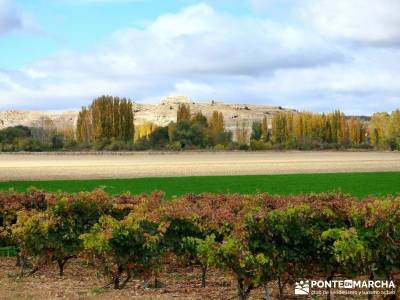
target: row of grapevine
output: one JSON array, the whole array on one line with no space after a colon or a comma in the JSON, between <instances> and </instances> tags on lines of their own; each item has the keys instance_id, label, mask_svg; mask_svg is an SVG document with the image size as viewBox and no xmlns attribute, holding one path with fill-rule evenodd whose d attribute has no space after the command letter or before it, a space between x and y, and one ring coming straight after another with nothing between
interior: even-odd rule
<instances>
[{"instance_id":1,"label":"row of grapevine","mask_svg":"<svg viewBox=\"0 0 400 300\"><path fill-rule=\"evenodd\" d=\"M127 194L111 197L101 190L73 194L61 193L45 193L33 190L25 193L7 192L0 193L0 246L15 245L24 262L30 261L32 266L26 274L32 274L45 265L53 262L58 264L61 276L68 260L81 256L98 267L116 289L123 288L131 278L148 279L162 272L164 259L172 256L184 263L199 266L202 272L201 285L206 286L208 269L212 267L230 272L236 279L239 299L247 299L254 288L264 286L265 298L269 297L268 286L276 282L279 299L285 299L285 286L303 278L321 278L327 281L335 276L350 278L363 276L376 279L395 280L398 276L400 265L400 197L388 197L384 199L369 198L361 200L339 193L317 194L296 196L246 195L222 195L218 194L186 195L166 202L163 193L156 192L151 195L136 196Z\"/></svg>"}]
</instances>

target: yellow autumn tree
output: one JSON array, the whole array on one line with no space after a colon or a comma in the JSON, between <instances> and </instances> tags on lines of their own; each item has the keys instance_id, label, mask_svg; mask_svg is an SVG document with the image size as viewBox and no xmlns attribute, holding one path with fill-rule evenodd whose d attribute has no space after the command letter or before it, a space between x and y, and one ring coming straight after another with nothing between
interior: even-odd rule
<instances>
[{"instance_id":1,"label":"yellow autumn tree","mask_svg":"<svg viewBox=\"0 0 400 300\"><path fill-rule=\"evenodd\" d=\"M261 123L261 133L263 142L268 142L270 138L269 133L268 120L266 116L264 116Z\"/></svg>"},{"instance_id":2,"label":"yellow autumn tree","mask_svg":"<svg viewBox=\"0 0 400 300\"><path fill-rule=\"evenodd\" d=\"M209 126L212 138L213 137L215 137L224 132L225 129L224 124L224 119L223 114L222 112L214 111L213 112L211 117L209 120Z\"/></svg>"},{"instance_id":3,"label":"yellow autumn tree","mask_svg":"<svg viewBox=\"0 0 400 300\"><path fill-rule=\"evenodd\" d=\"M136 125L135 133L135 137L134 140L136 141L143 138L149 138L149 137L158 127L155 123L148 121L141 124Z\"/></svg>"},{"instance_id":4,"label":"yellow autumn tree","mask_svg":"<svg viewBox=\"0 0 400 300\"><path fill-rule=\"evenodd\" d=\"M239 124L239 121L236 122L236 129L235 134L236 140L239 145L244 145L248 143L249 141L249 128L247 122L244 120L242 120Z\"/></svg>"},{"instance_id":5,"label":"yellow autumn tree","mask_svg":"<svg viewBox=\"0 0 400 300\"><path fill-rule=\"evenodd\" d=\"M390 117L389 114L385 113L374 113L371 117L369 124L369 128L368 128L370 140L371 145L378 149L382 149L387 148L388 144L389 132Z\"/></svg>"},{"instance_id":6,"label":"yellow autumn tree","mask_svg":"<svg viewBox=\"0 0 400 300\"><path fill-rule=\"evenodd\" d=\"M178 110L177 113L177 122L186 121L190 121L191 117L191 115L190 106L187 104L179 104Z\"/></svg>"}]
</instances>

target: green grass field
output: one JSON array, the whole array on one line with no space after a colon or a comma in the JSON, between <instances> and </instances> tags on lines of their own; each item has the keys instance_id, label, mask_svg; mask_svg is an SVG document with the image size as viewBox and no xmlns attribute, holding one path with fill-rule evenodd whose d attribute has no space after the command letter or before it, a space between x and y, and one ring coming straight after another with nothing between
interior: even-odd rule
<instances>
[{"instance_id":1,"label":"green grass field","mask_svg":"<svg viewBox=\"0 0 400 300\"><path fill-rule=\"evenodd\" d=\"M97 187L103 187L111 194L117 194L129 191L134 194L149 193L155 190L163 190L169 198L173 196L188 193L215 192L220 193L227 192L232 193L253 194L259 192L267 192L271 194L279 194L283 195L316 192L341 191L359 197L364 197L370 195L381 196L400 193L400 172L384 172L380 173L343 173L276 175L238 176L216 176L194 177L152 178L124 179L84 180L31 181L9 182L0 182L0 189L6 189L13 188L18 191L25 191L28 187L32 186L49 191L56 191L61 190L67 192L90 191Z\"/></svg>"}]
</instances>

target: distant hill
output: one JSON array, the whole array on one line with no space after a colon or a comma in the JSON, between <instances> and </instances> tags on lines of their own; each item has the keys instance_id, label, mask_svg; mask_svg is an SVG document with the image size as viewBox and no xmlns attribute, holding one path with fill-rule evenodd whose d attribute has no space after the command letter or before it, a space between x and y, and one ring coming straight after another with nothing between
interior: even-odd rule
<instances>
[{"instance_id":1,"label":"distant hill","mask_svg":"<svg viewBox=\"0 0 400 300\"><path fill-rule=\"evenodd\" d=\"M279 107L264 105L240 104L226 104L220 101L196 102L184 96L176 96L174 97L167 97L158 104L150 104L134 103L133 107L135 116L135 125L151 122L161 126L165 126L172 121L176 121L176 115L179 104L184 103L190 105L191 113L201 112L208 117L216 110L223 113L226 127L229 130L234 131L238 122L241 126L243 122L250 128L253 121L262 120L265 115L271 124L272 116L278 112L289 111L296 111ZM14 110L0 112L0 129L17 125L34 126L39 123L41 118L45 117L51 119L56 127L61 129L68 128L75 128L78 112L76 111L54 112L28 111Z\"/></svg>"}]
</instances>

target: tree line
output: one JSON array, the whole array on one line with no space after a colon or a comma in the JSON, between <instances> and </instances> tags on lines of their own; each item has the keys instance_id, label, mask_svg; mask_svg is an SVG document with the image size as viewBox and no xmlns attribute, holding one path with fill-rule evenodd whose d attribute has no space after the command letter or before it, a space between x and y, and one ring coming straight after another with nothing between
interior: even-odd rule
<instances>
[{"instance_id":1,"label":"tree line","mask_svg":"<svg viewBox=\"0 0 400 300\"><path fill-rule=\"evenodd\" d=\"M149 121L134 127L134 118L132 106L132 102L128 100L109 96L103 96L95 100L88 108L83 107L78 116L77 127L76 131L78 143L87 147L99 150L137 150L160 149L176 150L187 149L202 149L216 147L222 149L232 144L232 133L226 130L224 124L224 118L222 113L214 111L209 119L201 113L192 114L190 110L190 106L184 103L178 106L176 122L171 122L166 126L159 126Z\"/></svg>"},{"instance_id":2,"label":"tree line","mask_svg":"<svg viewBox=\"0 0 400 300\"><path fill-rule=\"evenodd\" d=\"M53 263L58 265L62 277L70 259L82 258L89 265L96 266L108 284L117 289L123 289L132 278L147 281L163 272L165 257L174 257L180 265L195 265L200 269L199 286L207 286L207 272L214 267L230 274L237 281L237 294L240 300L246 300L255 288L264 288L265 300L270 298L270 287L274 284L277 298L285 299L289 296L285 287L305 278L328 281L334 278L388 280L399 286L400 248L400 197L375 198L371 197L361 200L339 193L332 193L292 196L208 194L196 195L190 194L166 201L162 192L155 192L151 195L122 195L110 196L101 190L73 194L63 193L45 193L34 189L23 193L11 191L0 193L0 245L14 245L19 253L22 276L30 276L45 266ZM387 295L385 299L396 299L395 288L391 289L394 294Z\"/></svg>"},{"instance_id":3,"label":"tree line","mask_svg":"<svg viewBox=\"0 0 400 300\"><path fill-rule=\"evenodd\" d=\"M342 112L338 111L328 114L306 113L280 113L274 116L272 120L272 128L269 138L270 143L276 147L288 149L318 149L331 148L344 149L355 148L395 150L400 150L400 110L395 110L391 114L385 113L377 113L373 114L368 122L364 121L356 117L346 117ZM261 124L254 123L253 126L253 132L261 132ZM260 135L258 134L255 139L259 141Z\"/></svg>"},{"instance_id":4,"label":"tree line","mask_svg":"<svg viewBox=\"0 0 400 300\"><path fill-rule=\"evenodd\" d=\"M20 126L8 127L0 130L0 152L31 151L31 152L50 151L59 151L67 149L76 149L77 145L78 145L74 138L74 134L73 129L66 129L61 131L55 127L53 121L48 118L44 117L40 119L31 127L19 125Z\"/></svg>"},{"instance_id":5,"label":"tree line","mask_svg":"<svg viewBox=\"0 0 400 300\"><path fill-rule=\"evenodd\" d=\"M357 117L348 117L340 111L325 114L305 112L280 112L273 115L271 121L267 117L249 124L244 120L237 121L234 131L226 130L223 112L214 111L208 118L200 112L192 113L189 104L179 104L175 122L170 122L166 127L150 122L134 125L133 101L123 98L108 96L97 97L88 107L82 107L77 119L76 128L57 128L49 118L42 117L32 127L18 126L0 130L0 151L24 151L97 150L175 150L198 149L233 150L270 150L294 149L303 150L334 149L359 149L400 150L400 109L390 113L375 113L368 120Z\"/></svg>"},{"instance_id":6,"label":"tree line","mask_svg":"<svg viewBox=\"0 0 400 300\"><path fill-rule=\"evenodd\" d=\"M166 126L153 126L153 130L147 135L138 137L136 144L142 149L167 149L171 150L192 149L208 149L212 148L221 149L228 149L233 144L232 137L232 133L225 129L224 118L221 112L216 111L208 118L200 112L193 114L191 113L189 105L185 104L181 104L178 108L177 113L177 122L171 122Z\"/></svg>"}]
</instances>

